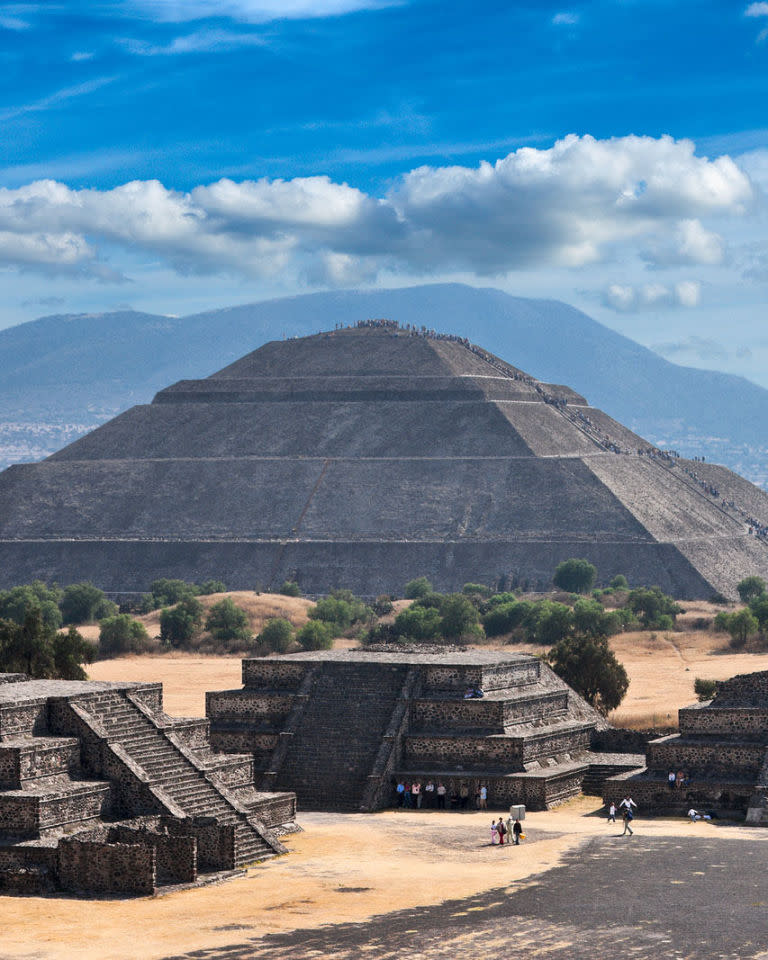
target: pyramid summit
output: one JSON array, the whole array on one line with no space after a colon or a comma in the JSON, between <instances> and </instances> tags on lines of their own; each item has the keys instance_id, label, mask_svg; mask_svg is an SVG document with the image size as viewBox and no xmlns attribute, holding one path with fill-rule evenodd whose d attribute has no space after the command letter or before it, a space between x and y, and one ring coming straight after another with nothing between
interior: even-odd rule
<instances>
[{"instance_id":1,"label":"pyramid summit","mask_svg":"<svg viewBox=\"0 0 768 960\"><path fill-rule=\"evenodd\" d=\"M726 469L663 454L565 386L545 384L467 340L376 320L311 336L269 343L205 379L179 381L40 463L14 466L0 474L0 580L3 586L39 578L67 583L87 579L110 591L144 591L157 576L224 580L231 588L274 587L295 578L309 594L346 586L361 594L399 593L408 579L424 574L441 590L458 589L465 581L546 587L559 561L584 556L596 565L602 582L621 572L634 584L656 584L679 597L706 597L717 591L732 595L739 580L752 572L768 577L768 549L762 517L768 519L768 495Z\"/></svg>"}]
</instances>

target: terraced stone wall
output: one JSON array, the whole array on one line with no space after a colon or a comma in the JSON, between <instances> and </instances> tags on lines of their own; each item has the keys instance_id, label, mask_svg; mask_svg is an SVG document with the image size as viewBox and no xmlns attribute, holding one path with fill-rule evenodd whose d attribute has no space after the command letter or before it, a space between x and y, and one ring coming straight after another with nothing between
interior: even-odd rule
<instances>
[{"instance_id":1,"label":"terraced stone wall","mask_svg":"<svg viewBox=\"0 0 768 960\"><path fill-rule=\"evenodd\" d=\"M106 841L85 841L74 838L65 838L59 843L57 869L59 881L64 889L96 893L123 893L150 895L154 894L157 878L157 855L153 846L136 844L112 844Z\"/></svg>"},{"instance_id":2,"label":"terraced stone wall","mask_svg":"<svg viewBox=\"0 0 768 960\"><path fill-rule=\"evenodd\" d=\"M684 708L679 710L679 725L681 734L688 734L742 736L768 739L768 708L720 708Z\"/></svg>"}]
</instances>

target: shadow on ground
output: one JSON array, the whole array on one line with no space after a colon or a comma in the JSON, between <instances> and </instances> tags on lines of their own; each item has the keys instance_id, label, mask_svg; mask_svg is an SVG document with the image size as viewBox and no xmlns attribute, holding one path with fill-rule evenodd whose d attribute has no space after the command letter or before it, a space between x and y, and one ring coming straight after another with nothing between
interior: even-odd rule
<instances>
[{"instance_id":1,"label":"shadow on ground","mask_svg":"<svg viewBox=\"0 0 768 960\"><path fill-rule=\"evenodd\" d=\"M342 924L249 938L224 947L192 951L166 960L243 960L247 958L357 960L366 956L381 960L408 957L412 960L454 960L458 957L480 957L489 960L534 956L539 960L655 960L662 957L683 960L745 960L768 949L768 881L765 869L768 838L756 832L754 840L726 840L715 837L643 838L639 829L634 837L596 837L573 851L561 866L522 884L461 900L379 916L367 922ZM419 880L404 861L402 882L412 886L417 897Z\"/></svg>"}]
</instances>

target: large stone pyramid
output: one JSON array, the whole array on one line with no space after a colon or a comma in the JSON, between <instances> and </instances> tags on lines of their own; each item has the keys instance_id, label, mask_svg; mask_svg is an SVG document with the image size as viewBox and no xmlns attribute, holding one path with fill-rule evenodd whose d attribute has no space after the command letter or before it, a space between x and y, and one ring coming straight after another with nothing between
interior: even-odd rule
<instances>
[{"instance_id":1,"label":"large stone pyramid","mask_svg":"<svg viewBox=\"0 0 768 960\"><path fill-rule=\"evenodd\" d=\"M768 546L760 526L768 520L768 495L724 468L665 456L566 387L543 384L467 341L398 329L388 322L367 322L361 326L266 345L205 380L182 381L160 392L151 404L133 408L39 464L13 466L0 475L0 583L5 586L39 577L64 583L88 579L111 591L144 591L154 577L220 578L233 588L278 586L285 578L297 578L305 591L317 594L342 585L364 595L399 591L408 579L425 573L438 589L456 589L467 581L546 586L558 562L573 556L590 558L603 582L621 572L634 584L656 584L680 597L707 597L717 590L732 595L737 581L751 572L768 577Z\"/></svg>"}]
</instances>

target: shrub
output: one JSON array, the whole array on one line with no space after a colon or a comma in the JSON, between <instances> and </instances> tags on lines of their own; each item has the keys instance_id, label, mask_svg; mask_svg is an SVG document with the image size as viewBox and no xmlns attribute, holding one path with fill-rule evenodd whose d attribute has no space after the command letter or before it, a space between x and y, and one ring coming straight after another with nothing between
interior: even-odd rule
<instances>
[{"instance_id":1,"label":"shrub","mask_svg":"<svg viewBox=\"0 0 768 960\"><path fill-rule=\"evenodd\" d=\"M617 632L620 626L619 618L613 613L608 613L599 602L582 598L575 602L572 613L575 632L582 635L594 637L609 636Z\"/></svg>"},{"instance_id":2,"label":"shrub","mask_svg":"<svg viewBox=\"0 0 768 960\"><path fill-rule=\"evenodd\" d=\"M407 582L404 589L404 595L406 599L419 599L434 591L431 583L426 577L422 576Z\"/></svg>"},{"instance_id":3,"label":"shrub","mask_svg":"<svg viewBox=\"0 0 768 960\"><path fill-rule=\"evenodd\" d=\"M483 626L488 637L493 637L505 634L511 632L517 624L514 618L514 614L515 608L519 605L515 602L503 603L493 607L482 619Z\"/></svg>"},{"instance_id":4,"label":"shrub","mask_svg":"<svg viewBox=\"0 0 768 960\"><path fill-rule=\"evenodd\" d=\"M418 641L435 641L441 637L441 619L439 611L433 607L422 607L415 604L398 614L393 626L398 637Z\"/></svg>"},{"instance_id":5,"label":"shrub","mask_svg":"<svg viewBox=\"0 0 768 960\"><path fill-rule=\"evenodd\" d=\"M597 570L587 559L571 558L557 565L553 579L555 585L569 592L582 594L590 592L596 578Z\"/></svg>"},{"instance_id":6,"label":"shrub","mask_svg":"<svg viewBox=\"0 0 768 960\"><path fill-rule=\"evenodd\" d=\"M495 594L488 598L488 606L491 608L504 604L513 603L517 602L518 596L513 592L507 591Z\"/></svg>"},{"instance_id":7,"label":"shrub","mask_svg":"<svg viewBox=\"0 0 768 960\"><path fill-rule=\"evenodd\" d=\"M352 623L352 608L346 600L339 599L333 596L329 596L321 599L308 611L308 615L311 620L319 620L335 626L340 632L350 627Z\"/></svg>"},{"instance_id":8,"label":"shrub","mask_svg":"<svg viewBox=\"0 0 768 960\"><path fill-rule=\"evenodd\" d=\"M140 621L133 619L129 614L118 614L100 620L99 648L100 654L115 655L125 653L141 653L146 651L150 644L146 629Z\"/></svg>"},{"instance_id":9,"label":"shrub","mask_svg":"<svg viewBox=\"0 0 768 960\"><path fill-rule=\"evenodd\" d=\"M198 595L206 596L209 595L226 592L228 587L222 581L216 580L208 580L201 583L197 588Z\"/></svg>"},{"instance_id":10,"label":"shrub","mask_svg":"<svg viewBox=\"0 0 768 960\"><path fill-rule=\"evenodd\" d=\"M163 607L171 607L186 598L197 595L198 589L195 584L177 579L160 578L151 583L149 598L150 609L157 609Z\"/></svg>"},{"instance_id":11,"label":"shrub","mask_svg":"<svg viewBox=\"0 0 768 960\"><path fill-rule=\"evenodd\" d=\"M297 581L285 580L278 591L280 594L292 597L301 597L303 594Z\"/></svg>"},{"instance_id":12,"label":"shrub","mask_svg":"<svg viewBox=\"0 0 768 960\"><path fill-rule=\"evenodd\" d=\"M382 594L375 599L372 605L372 609L375 614L380 617L386 616L392 612L394 608L391 598L388 595Z\"/></svg>"},{"instance_id":13,"label":"shrub","mask_svg":"<svg viewBox=\"0 0 768 960\"><path fill-rule=\"evenodd\" d=\"M493 591L488 587L482 584L469 582L464 584L462 589L462 593L468 595L476 595L482 597L489 597Z\"/></svg>"},{"instance_id":14,"label":"shrub","mask_svg":"<svg viewBox=\"0 0 768 960\"><path fill-rule=\"evenodd\" d=\"M333 645L333 635L330 625L326 622L319 620L310 620L296 633L296 639L304 650L318 650L331 649Z\"/></svg>"},{"instance_id":15,"label":"shrub","mask_svg":"<svg viewBox=\"0 0 768 960\"><path fill-rule=\"evenodd\" d=\"M256 639L260 647L269 652L280 653L286 653L293 641L294 630L292 624L284 618L270 618L264 625L261 632Z\"/></svg>"},{"instance_id":16,"label":"shrub","mask_svg":"<svg viewBox=\"0 0 768 960\"><path fill-rule=\"evenodd\" d=\"M747 604L751 601L766 594L766 582L761 577L753 575L745 578L740 581L737 586L737 592L742 603Z\"/></svg>"},{"instance_id":17,"label":"shrub","mask_svg":"<svg viewBox=\"0 0 768 960\"><path fill-rule=\"evenodd\" d=\"M205 628L215 640L226 642L231 640L246 641L250 639L250 633L247 614L243 609L235 605L231 598L226 598L212 605L205 622Z\"/></svg>"},{"instance_id":18,"label":"shrub","mask_svg":"<svg viewBox=\"0 0 768 960\"><path fill-rule=\"evenodd\" d=\"M669 596L663 593L657 585L649 588L644 587L633 589L629 594L627 601L628 608L639 616L642 627L646 629L673 629L677 614L682 613L682 608Z\"/></svg>"},{"instance_id":19,"label":"shrub","mask_svg":"<svg viewBox=\"0 0 768 960\"><path fill-rule=\"evenodd\" d=\"M162 609L160 620L160 638L162 643L168 646L179 647L192 640L202 624L203 608L201 603L194 597L188 597L178 603L175 607Z\"/></svg>"},{"instance_id":20,"label":"shrub","mask_svg":"<svg viewBox=\"0 0 768 960\"><path fill-rule=\"evenodd\" d=\"M716 694L718 681L700 678L696 678L694 682L694 689L699 701L708 701L713 699Z\"/></svg>"},{"instance_id":21,"label":"shrub","mask_svg":"<svg viewBox=\"0 0 768 960\"><path fill-rule=\"evenodd\" d=\"M622 573L612 578L609 583L609 587L615 590L628 590L629 588L628 580Z\"/></svg>"}]
</instances>

